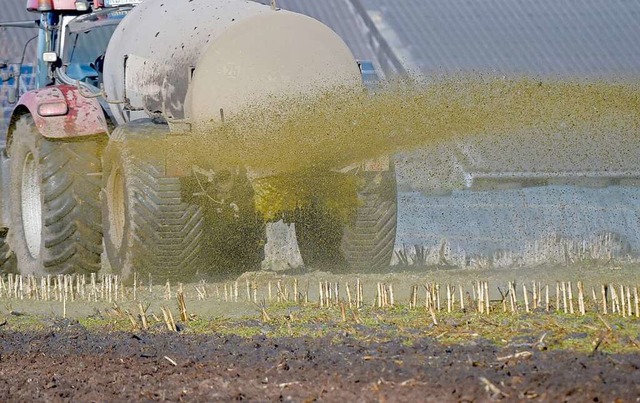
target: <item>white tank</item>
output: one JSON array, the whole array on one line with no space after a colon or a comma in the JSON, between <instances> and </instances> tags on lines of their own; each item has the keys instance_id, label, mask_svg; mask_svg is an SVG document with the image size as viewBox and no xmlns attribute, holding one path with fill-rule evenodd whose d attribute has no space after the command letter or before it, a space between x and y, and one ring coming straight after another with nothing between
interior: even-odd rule
<instances>
[{"instance_id":1,"label":"white tank","mask_svg":"<svg viewBox=\"0 0 640 403\"><path fill-rule=\"evenodd\" d=\"M127 15L115 32L106 52L104 71L105 92L110 100L128 100L131 109L144 111L145 116L161 113L166 119L187 120L194 124L221 119L221 108L226 118L247 107L267 102L272 97L306 95L344 85L349 86L357 85L361 79L359 68L352 54L342 39L329 28L316 20L306 16L244 0L146 0ZM111 108L119 124L140 116L140 112L130 113L125 110L125 104L113 104Z\"/></svg>"}]
</instances>

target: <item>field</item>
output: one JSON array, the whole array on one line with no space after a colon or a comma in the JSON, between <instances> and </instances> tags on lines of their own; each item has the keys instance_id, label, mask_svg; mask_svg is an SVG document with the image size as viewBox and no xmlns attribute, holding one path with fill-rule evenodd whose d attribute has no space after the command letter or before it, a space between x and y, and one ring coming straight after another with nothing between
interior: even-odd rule
<instances>
[{"instance_id":1,"label":"field","mask_svg":"<svg viewBox=\"0 0 640 403\"><path fill-rule=\"evenodd\" d=\"M41 1L27 6L43 13L40 35L4 29L40 25L27 21L0 24L0 128L0 402L9 401L464 401L640 401L640 54L627 39L639 37L632 0L572 7L542 2L448 2L360 0L325 2L266 1L263 11L250 1L188 1L189 9L165 2L146 2L125 18L134 1ZM303 13L321 19L328 27L284 11L295 2ZM0 20L21 18L4 0Z\"/></svg>"},{"instance_id":2,"label":"field","mask_svg":"<svg viewBox=\"0 0 640 403\"><path fill-rule=\"evenodd\" d=\"M124 287L116 276L32 278L4 277L0 287L3 308L0 312L0 400L22 400L238 400L461 401L509 400L634 401L640 393L637 381L640 365L640 323L638 305L638 267L633 265L583 266L562 267L562 278L557 278L559 267L544 266L507 270L415 269L397 273L358 276L323 273L248 273L229 283L152 284L138 279L135 287Z\"/></svg>"}]
</instances>

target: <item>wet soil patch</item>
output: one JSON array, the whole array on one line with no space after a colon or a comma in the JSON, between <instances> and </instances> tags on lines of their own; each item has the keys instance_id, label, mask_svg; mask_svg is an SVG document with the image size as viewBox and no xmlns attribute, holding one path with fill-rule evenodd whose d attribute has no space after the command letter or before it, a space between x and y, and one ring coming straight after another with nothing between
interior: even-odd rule
<instances>
[{"instance_id":1,"label":"wet soil patch","mask_svg":"<svg viewBox=\"0 0 640 403\"><path fill-rule=\"evenodd\" d=\"M0 401L113 401L118 400L277 401L485 401L489 399L557 401L635 401L640 394L640 354L609 354L598 351L592 354L569 351L545 351L499 346L484 340L475 340L463 344L445 345L434 339L419 336L380 340L364 326L356 336L341 331L322 337L244 337L214 333L204 335L162 332L96 332L73 322L55 322L36 332L22 332L0 327Z\"/></svg>"}]
</instances>

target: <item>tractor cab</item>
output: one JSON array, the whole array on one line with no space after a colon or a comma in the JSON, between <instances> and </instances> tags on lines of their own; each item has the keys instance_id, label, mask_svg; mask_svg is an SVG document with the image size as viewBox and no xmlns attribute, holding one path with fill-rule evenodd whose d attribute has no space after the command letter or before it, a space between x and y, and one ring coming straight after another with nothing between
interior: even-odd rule
<instances>
[{"instance_id":1,"label":"tractor cab","mask_svg":"<svg viewBox=\"0 0 640 403\"><path fill-rule=\"evenodd\" d=\"M27 0L27 10L41 13L41 18L37 23L40 28L38 43L38 87L59 84L78 85L82 83L97 89L101 83L103 58L110 39L116 27L131 9L143 0L94 0L90 2L86 0Z\"/></svg>"},{"instance_id":2,"label":"tractor cab","mask_svg":"<svg viewBox=\"0 0 640 403\"><path fill-rule=\"evenodd\" d=\"M105 8L88 14L72 17L63 22L60 56L60 63L69 79L80 81L99 88L102 82L102 71L106 49L113 33L119 23L130 9L130 7L120 7L115 9Z\"/></svg>"},{"instance_id":3,"label":"tractor cab","mask_svg":"<svg viewBox=\"0 0 640 403\"><path fill-rule=\"evenodd\" d=\"M110 39L117 26L132 8L143 0L27 0L27 11L39 14L39 18L22 21L0 22L0 28L20 29L26 35L15 35L14 38L23 38L24 43L12 43L13 54L0 54L0 149L7 129L17 110L22 107L22 97L33 90L62 85L78 88L82 87L82 94L98 98L101 93L103 59ZM18 52L17 47L23 48L21 58ZM101 106L104 111L108 110L105 104Z\"/></svg>"},{"instance_id":4,"label":"tractor cab","mask_svg":"<svg viewBox=\"0 0 640 403\"><path fill-rule=\"evenodd\" d=\"M23 98L36 90L66 85L81 90L81 94L94 98L98 98L101 93L103 59L110 39L117 26L132 8L143 0L27 0L26 8L28 12L39 13L38 18L20 21L0 22L0 29L20 29L20 34L10 36L9 52L0 52L0 147L1 149L11 121L27 107ZM108 114L108 108L102 99L98 99L104 111Z\"/></svg>"}]
</instances>

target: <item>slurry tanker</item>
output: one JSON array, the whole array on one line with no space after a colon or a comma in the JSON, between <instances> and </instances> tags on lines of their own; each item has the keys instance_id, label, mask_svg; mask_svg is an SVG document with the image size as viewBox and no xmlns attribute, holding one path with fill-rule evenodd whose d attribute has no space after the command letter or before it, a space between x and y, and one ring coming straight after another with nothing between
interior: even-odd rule
<instances>
[{"instance_id":1,"label":"slurry tanker","mask_svg":"<svg viewBox=\"0 0 640 403\"><path fill-rule=\"evenodd\" d=\"M309 17L251 1L235 0L27 0L27 9L39 14L39 20L3 23L4 26L38 28L37 88L9 99L14 103L7 132L3 133L1 218L3 270L31 274L92 273L100 270L103 251L114 273L131 280L134 272L171 279L200 274L226 274L256 268L264 256L266 218L256 209L254 181L264 175L245 166L219 166L213 156L209 159L175 158L184 152L177 145L203 125L220 124L249 107L273 98L316 94L342 86L362 86L363 73L371 74L370 63L356 61L344 42L330 28ZM349 270L371 271L388 265L392 256L396 229L396 181L392 162L382 160L336 168L330 174L357 178L352 197L357 199L347 219L339 219L320 195L270 220L284 219L295 224L299 249L306 266L317 267L328 265ZM205 135L217 136L215 129Z\"/></svg>"}]
</instances>

